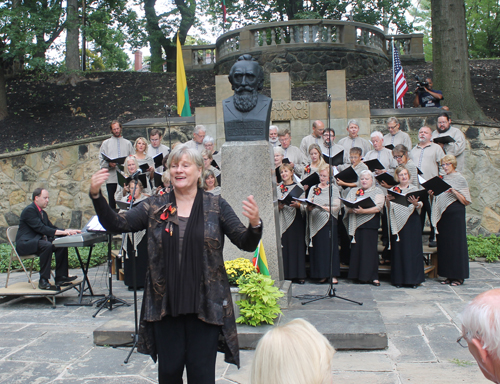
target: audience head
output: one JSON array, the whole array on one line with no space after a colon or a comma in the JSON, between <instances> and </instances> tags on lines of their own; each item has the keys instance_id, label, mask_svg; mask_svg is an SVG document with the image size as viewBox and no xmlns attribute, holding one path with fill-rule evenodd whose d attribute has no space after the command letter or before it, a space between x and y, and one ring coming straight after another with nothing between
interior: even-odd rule
<instances>
[{"instance_id":1,"label":"audience head","mask_svg":"<svg viewBox=\"0 0 500 384\"><path fill-rule=\"evenodd\" d=\"M392 153L394 158L398 163L399 165L404 164L406 164L408 160L408 148L402 144L398 144L393 148Z\"/></svg>"},{"instance_id":2,"label":"audience head","mask_svg":"<svg viewBox=\"0 0 500 384\"><path fill-rule=\"evenodd\" d=\"M448 154L441 158L440 163L442 167L446 173L447 174L451 173L455 171L457 166L457 161L455 156L450 154Z\"/></svg>"},{"instance_id":3,"label":"audience head","mask_svg":"<svg viewBox=\"0 0 500 384\"><path fill-rule=\"evenodd\" d=\"M139 180L132 180L129 182L129 186L130 194L135 190L134 199L138 199L141 195L144 187L143 186L142 182ZM137 187L135 187L135 186L137 182Z\"/></svg>"},{"instance_id":4,"label":"audience head","mask_svg":"<svg viewBox=\"0 0 500 384\"><path fill-rule=\"evenodd\" d=\"M291 142L291 133L289 129L281 129L278 131L278 135L281 146L283 149L287 149L290 146Z\"/></svg>"},{"instance_id":5,"label":"audience head","mask_svg":"<svg viewBox=\"0 0 500 384\"><path fill-rule=\"evenodd\" d=\"M208 135L207 134L203 140L203 143L205 150L209 151L212 155L214 151L214 138Z\"/></svg>"},{"instance_id":6,"label":"audience head","mask_svg":"<svg viewBox=\"0 0 500 384\"><path fill-rule=\"evenodd\" d=\"M206 190L210 190L218 186L217 178L216 177L214 172L210 169L206 169L203 174L204 188Z\"/></svg>"},{"instance_id":7,"label":"audience head","mask_svg":"<svg viewBox=\"0 0 500 384\"><path fill-rule=\"evenodd\" d=\"M282 164L282 161L284 157L284 152L283 148L279 147L275 147L273 148L274 152L274 159L275 167L277 167Z\"/></svg>"},{"instance_id":8,"label":"audience head","mask_svg":"<svg viewBox=\"0 0 500 384\"><path fill-rule=\"evenodd\" d=\"M325 129L324 123L320 120L316 120L312 125L312 135L317 138L323 137L322 136Z\"/></svg>"},{"instance_id":9,"label":"audience head","mask_svg":"<svg viewBox=\"0 0 500 384\"><path fill-rule=\"evenodd\" d=\"M117 138L121 137L122 131L122 125L119 121L115 120L113 120L110 125L110 131L113 135L113 136Z\"/></svg>"},{"instance_id":10,"label":"audience head","mask_svg":"<svg viewBox=\"0 0 500 384\"><path fill-rule=\"evenodd\" d=\"M163 186L166 188L169 187L170 183L170 175L169 171L164 171L162 174L162 178L161 178Z\"/></svg>"},{"instance_id":11,"label":"audience head","mask_svg":"<svg viewBox=\"0 0 500 384\"><path fill-rule=\"evenodd\" d=\"M279 168L279 170L281 177L283 181L290 181L289 179L291 178L291 182L292 180L293 182L294 169L290 163L283 163Z\"/></svg>"},{"instance_id":12,"label":"audience head","mask_svg":"<svg viewBox=\"0 0 500 384\"><path fill-rule=\"evenodd\" d=\"M329 164L323 161L324 162L320 164L317 171L319 175L320 179L320 183L322 183L328 185L328 181L330 176L330 169Z\"/></svg>"},{"instance_id":13,"label":"audience head","mask_svg":"<svg viewBox=\"0 0 500 384\"><path fill-rule=\"evenodd\" d=\"M130 155L126 158L125 163L125 172L127 176L129 176L133 174L139 169L139 165L137 159L132 155Z\"/></svg>"},{"instance_id":14,"label":"audience head","mask_svg":"<svg viewBox=\"0 0 500 384\"><path fill-rule=\"evenodd\" d=\"M356 121L358 120L350 119L347 125L347 130L350 138L353 139L357 137L359 132L359 123Z\"/></svg>"},{"instance_id":15,"label":"audience head","mask_svg":"<svg viewBox=\"0 0 500 384\"><path fill-rule=\"evenodd\" d=\"M395 117L389 117L387 120L387 127L391 135L395 135L399 130L400 128L400 124L397 118Z\"/></svg>"},{"instance_id":16,"label":"audience head","mask_svg":"<svg viewBox=\"0 0 500 384\"><path fill-rule=\"evenodd\" d=\"M324 130L323 135L322 135L325 146L329 147L334 141L335 139L335 132L333 129L329 128L325 129Z\"/></svg>"},{"instance_id":17,"label":"audience head","mask_svg":"<svg viewBox=\"0 0 500 384\"><path fill-rule=\"evenodd\" d=\"M153 148L157 148L161 145L162 133L160 130L155 128L151 130L149 136L151 145Z\"/></svg>"},{"instance_id":18,"label":"audience head","mask_svg":"<svg viewBox=\"0 0 500 384\"><path fill-rule=\"evenodd\" d=\"M358 147L352 147L349 151L349 158L352 165L356 165L361 161L362 155L362 149Z\"/></svg>"},{"instance_id":19,"label":"audience head","mask_svg":"<svg viewBox=\"0 0 500 384\"><path fill-rule=\"evenodd\" d=\"M148 154L147 153L147 140L143 137L139 137L135 140L134 144L134 148L136 153Z\"/></svg>"},{"instance_id":20,"label":"audience head","mask_svg":"<svg viewBox=\"0 0 500 384\"><path fill-rule=\"evenodd\" d=\"M370 134L371 141L375 150L378 151L382 150L383 146L383 137L382 133L378 131L375 131Z\"/></svg>"},{"instance_id":21,"label":"audience head","mask_svg":"<svg viewBox=\"0 0 500 384\"><path fill-rule=\"evenodd\" d=\"M478 365L485 377L495 383L500 383L500 289L496 288L482 293L466 306L461 315L462 319L462 336L466 341L470 352L476 360Z\"/></svg>"},{"instance_id":22,"label":"audience head","mask_svg":"<svg viewBox=\"0 0 500 384\"><path fill-rule=\"evenodd\" d=\"M277 142L278 138L278 126L274 125L271 125L269 128L269 141L274 144L275 143Z\"/></svg>"},{"instance_id":23,"label":"audience head","mask_svg":"<svg viewBox=\"0 0 500 384\"><path fill-rule=\"evenodd\" d=\"M195 148L191 148L184 144L179 144L181 145L176 145L170 154L168 159L167 166L170 172L170 178L173 183L175 188L176 179L172 176L177 171L171 165L179 165L180 161L185 161L193 164L198 170L198 187L202 186L202 179L201 177L204 164L203 159L201 155Z\"/></svg>"},{"instance_id":24,"label":"audience head","mask_svg":"<svg viewBox=\"0 0 500 384\"><path fill-rule=\"evenodd\" d=\"M430 142L432 137L432 132L431 128L427 126L424 126L420 128L418 135L418 137L420 144L424 144L424 145Z\"/></svg>"},{"instance_id":25,"label":"audience head","mask_svg":"<svg viewBox=\"0 0 500 384\"><path fill-rule=\"evenodd\" d=\"M311 160L312 163L324 163L321 147L317 144L314 143L309 146L308 150Z\"/></svg>"},{"instance_id":26,"label":"audience head","mask_svg":"<svg viewBox=\"0 0 500 384\"><path fill-rule=\"evenodd\" d=\"M405 165L399 165L397 168L396 166L394 178L396 182L400 183L403 182L403 183L407 182L411 179L411 175L409 170L408 169ZM406 171L407 176L406 178L402 176L400 177L401 172L405 173Z\"/></svg>"},{"instance_id":27,"label":"audience head","mask_svg":"<svg viewBox=\"0 0 500 384\"><path fill-rule=\"evenodd\" d=\"M213 157L211 152L205 149L201 153L201 155L203 159L204 165L204 169L209 169L213 160Z\"/></svg>"},{"instance_id":28,"label":"audience head","mask_svg":"<svg viewBox=\"0 0 500 384\"><path fill-rule=\"evenodd\" d=\"M357 182L358 188L361 188L365 190L370 188L375 185L375 177L373 173L369 170L363 170L360 174Z\"/></svg>"},{"instance_id":29,"label":"audience head","mask_svg":"<svg viewBox=\"0 0 500 384\"><path fill-rule=\"evenodd\" d=\"M284 325L274 327L263 336L257 345L251 369L251 384L332 384L331 362L335 351L328 341L315 327L305 320L301 319L296 319Z\"/></svg>"},{"instance_id":30,"label":"audience head","mask_svg":"<svg viewBox=\"0 0 500 384\"><path fill-rule=\"evenodd\" d=\"M196 143L201 144L202 144L206 134L206 127L203 125L196 125L193 132L193 139Z\"/></svg>"},{"instance_id":31,"label":"audience head","mask_svg":"<svg viewBox=\"0 0 500 384\"><path fill-rule=\"evenodd\" d=\"M446 112L441 112L438 116L436 124L438 132L442 133L447 131L450 127L451 123L451 119L449 116Z\"/></svg>"}]
</instances>

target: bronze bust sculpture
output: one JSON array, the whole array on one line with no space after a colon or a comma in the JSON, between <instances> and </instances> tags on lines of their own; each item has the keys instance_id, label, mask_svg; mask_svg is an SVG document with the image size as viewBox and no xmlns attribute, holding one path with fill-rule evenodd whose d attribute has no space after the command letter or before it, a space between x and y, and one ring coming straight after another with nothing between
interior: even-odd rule
<instances>
[{"instance_id":1,"label":"bronze bust sculpture","mask_svg":"<svg viewBox=\"0 0 500 384\"><path fill-rule=\"evenodd\" d=\"M237 61L232 67L229 74L229 80L235 95L223 100L223 108L225 132L226 141L246 141L269 140L269 133L270 117L272 105L272 99L259 93L262 90L264 81L264 73L258 62L253 59L251 55L246 54L239 57Z\"/></svg>"}]
</instances>

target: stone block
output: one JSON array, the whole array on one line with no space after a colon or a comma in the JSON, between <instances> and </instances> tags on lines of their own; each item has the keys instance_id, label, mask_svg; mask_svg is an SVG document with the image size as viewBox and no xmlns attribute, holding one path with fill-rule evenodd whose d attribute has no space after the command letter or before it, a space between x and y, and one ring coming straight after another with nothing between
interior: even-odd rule
<instances>
[{"instance_id":1,"label":"stone block","mask_svg":"<svg viewBox=\"0 0 500 384\"><path fill-rule=\"evenodd\" d=\"M346 74L345 70L330 70L326 72L327 94L331 94L332 101L341 101L345 102L346 98Z\"/></svg>"},{"instance_id":2,"label":"stone block","mask_svg":"<svg viewBox=\"0 0 500 384\"><path fill-rule=\"evenodd\" d=\"M215 77L216 93L216 103L219 104L225 99L233 95L233 91L227 75L218 75Z\"/></svg>"},{"instance_id":3,"label":"stone block","mask_svg":"<svg viewBox=\"0 0 500 384\"><path fill-rule=\"evenodd\" d=\"M283 269L276 189L274 174L274 164L272 146L266 141L241 142L237 141L226 142L221 149L222 162L225 164L221 182L222 186L222 196L231 206L244 225L248 225L248 219L242 215L242 202L248 195L253 195L258 205L264 229L262 238L271 276L277 282L283 280ZM239 250L228 239L225 243L223 255L225 260L235 259L241 257L252 260L253 254ZM245 160L245 171L242 172L241 159Z\"/></svg>"},{"instance_id":4,"label":"stone block","mask_svg":"<svg viewBox=\"0 0 500 384\"><path fill-rule=\"evenodd\" d=\"M311 120L313 121L317 120L321 120L325 122L327 118L327 103L325 102L312 102L310 103L309 104L309 115Z\"/></svg>"},{"instance_id":5,"label":"stone block","mask_svg":"<svg viewBox=\"0 0 500 384\"><path fill-rule=\"evenodd\" d=\"M481 226L487 230L492 233L496 233L500 232L500 216L491 209L492 208L486 207L483 212L483 216L481 222Z\"/></svg>"},{"instance_id":6,"label":"stone block","mask_svg":"<svg viewBox=\"0 0 500 384\"><path fill-rule=\"evenodd\" d=\"M310 134L312 130L312 124L314 120L290 120L290 128L292 136L292 145L299 147L301 142L302 138Z\"/></svg>"},{"instance_id":7,"label":"stone block","mask_svg":"<svg viewBox=\"0 0 500 384\"><path fill-rule=\"evenodd\" d=\"M347 117L347 104L345 99L343 100L332 100L331 105L331 118L342 119L346 119Z\"/></svg>"},{"instance_id":8,"label":"stone block","mask_svg":"<svg viewBox=\"0 0 500 384\"><path fill-rule=\"evenodd\" d=\"M288 72L284 72L280 73L270 73L271 93L271 98L274 100L291 100L291 84L290 77Z\"/></svg>"},{"instance_id":9,"label":"stone block","mask_svg":"<svg viewBox=\"0 0 500 384\"><path fill-rule=\"evenodd\" d=\"M358 100L354 101L347 101L347 118L350 119L370 118L370 106L368 100Z\"/></svg>"},{"instance_id":10,"label":"stone block","mask_svg":"<svg viewBox=\"0 0 500 384\"><path fill-rule=\"evenodd\" d=\"M21 190L18 189L18 190L13 191L9 196L9 204L12 205L23 203L25 199L25 193Z\"/></svg>"},{"instance_id":11,"label":"stone block","mask_svg":"<svg viewBox=\"0 0 500 384\"><path fill-rule=\"evenodd\" d=\"M197 107L195 110L196 125L202 125L215 124L216 122L216 111L215 107Z\"/></svg>"}]
</instances>

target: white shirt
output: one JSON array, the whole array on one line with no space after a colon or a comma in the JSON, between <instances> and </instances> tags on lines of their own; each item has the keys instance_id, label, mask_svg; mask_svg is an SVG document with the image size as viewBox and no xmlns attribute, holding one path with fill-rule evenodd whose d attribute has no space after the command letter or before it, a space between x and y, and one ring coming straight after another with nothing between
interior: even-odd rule
<instances>
[{"instance_id":1,"label":"white shirt","mask_svg":"<svg viewBox=\"0 0 500 384\"><path fill-rule=\"evenodd\" d=\"M445 154L449 154L455 156L457 161L457 166L456 171L462 173L464 169L465 163L465 148L466 146L465 137L461 130L453 127L450 127L447 131L440 133L436 130L433 131L432 136L433 139L437 137L449 136L453 138L456 142L449 143L444 145L443 149Z\"/></svg>"},{"instance_id":2,"label":"white shirt","mask_svg":"<svg viewBox=\"0 0 500 384\"><path fill-rule=\"evenodd\" d=\"M394 135L393 135L389 133L384 136L384 140L383 145L386 146L391 144L394 146L401 144L403 145L410 151L412 147L412 144L410 136L405 132L403 132L400 130Z\"/></svg>"},{"instance_id":3,"label":"white shirt","mask_svg":"<svg viewBox=\"0 0 500 384\"><path fill-rule=\"evenodd\" d=\"M153 158L160 153L162 153L164 158L170 153L170 150L168 146L161 144L157 147L156 148L149 144L148 147L147 156ZM163 169L161 165L154 170L158 172L163 172Z\"/></svg>"}]
</instances>

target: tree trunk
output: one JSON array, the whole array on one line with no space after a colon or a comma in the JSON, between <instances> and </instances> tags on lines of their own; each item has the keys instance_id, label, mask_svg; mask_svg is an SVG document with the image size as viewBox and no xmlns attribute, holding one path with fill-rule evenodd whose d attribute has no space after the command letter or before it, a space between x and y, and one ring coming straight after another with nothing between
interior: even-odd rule
<instances>
[{"instance_id":1,"label":"tree trunk","mask_svg":"<svg viewBox=\"0 0 500 384\"><path fill-rule=\"evenodd\" d=\"M67 0L67 21L66 32L67 30L66 39L66 66L67 70L72 71L77 71L80 69L79 50L79 34L78 11L78 0Z\"/></svg>"},{"instance_id":2,"label":"tree trunk","mask_svg":"<svg viewBox=\"0 0 500 384\"><path fill-rule=\"evenodd\" d=\"M6 84L3 67L3 61L0 56L0 121L4 119L8 116L7 102L6 89ZM0 44L0 49L1 47L1 42ZM1 53L1 48L0 51Z\"/></svg>"},{"instance_id":3,"label":"tree trunk","mask_svg":"<svg viewBox=\"0 0 500 384\"><path fill-rule=\"evenodd\" d=\"M488 119L477 102L473 94L470 77L470 70L468 56L468 47L466 34L465 11L464 0L431 0L432 29L433 43L433 69L435 89L443 90L444 100L441 104L447 105L458 119L483 121Z\"/></svg>"},{"instance_id":4,"label":"tree trunk","mask_svg":"<svg viewBox=\"0 0 500 384\"><path fill-rule=\"evenodd\" d=\"M162 43L165 39L163 34L158 24L159 20L155 10L155 6L156 0L144 0L144 7L146 19L146 28L148 35L148 40L150 45L151 59L151 72L163 72L163 64L164 60L162 56Z\"/></svg>"}]
</instances>

